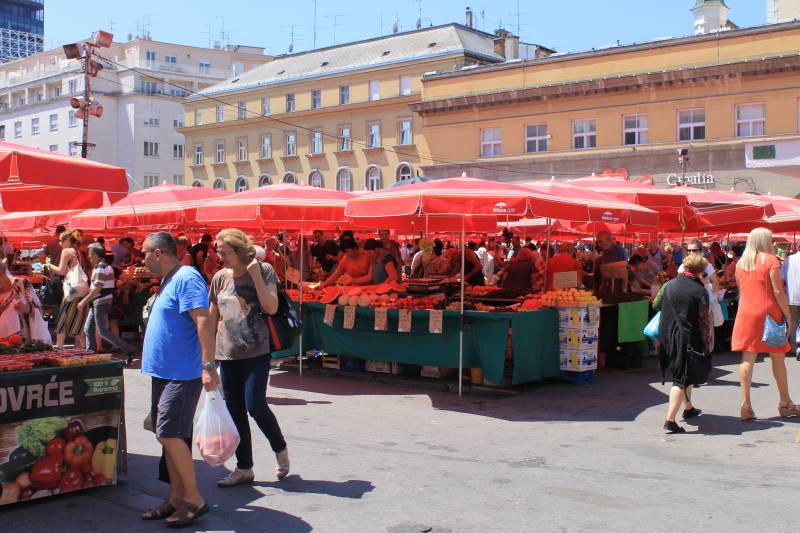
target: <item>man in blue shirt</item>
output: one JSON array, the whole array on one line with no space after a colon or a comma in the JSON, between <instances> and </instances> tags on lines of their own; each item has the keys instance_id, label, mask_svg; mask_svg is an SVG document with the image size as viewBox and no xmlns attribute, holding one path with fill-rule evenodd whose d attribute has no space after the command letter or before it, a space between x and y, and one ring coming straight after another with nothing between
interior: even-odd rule
<instances>
[{"instance_id":1,"label":"man in blue shirt","mask_svg":"<svg viewBox=\"0 0 800 533\"><path fill-rule=\"evenodd\" d=\"M156 436L163 446L170 479L170 498L141 516L146 520L164 519L169 526L187 526L209 511L198 489L191 451L184 439L192 437L194 415L202 388L214 391L220 382L215 365L215 339L208 321L209 317L208 288L197 269L183 266L177 256L177 243L169 233L160 232L148 235L142 248L145 265L155 274L162 276L162 282L150 312L143 347L142 372L152 377L151 415Z\"/></svg>"}]
</instances>

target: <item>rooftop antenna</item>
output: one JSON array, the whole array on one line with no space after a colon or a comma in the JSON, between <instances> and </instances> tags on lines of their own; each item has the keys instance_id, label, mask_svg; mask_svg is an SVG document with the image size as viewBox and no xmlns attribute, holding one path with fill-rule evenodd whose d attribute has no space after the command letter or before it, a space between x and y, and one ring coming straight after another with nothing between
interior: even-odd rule
<instances>
[{"instance_id":1,"label":"rooftop antenna","mask_svg":"<svg viewBox=\"0 0 800 533\"><path fill-rule=\"evenodd\" d=\"M312 45L313 49L317 49L317 14L318 0L310 0L314 3L313 18L313 28Z\"/></svg>"},{"instance_id":2,"label":"rooftop antenna","mask_svg":"<svg viewBox=\"0 0 800 533\"><path fill-rule=\"evenodd\" d=\"M326 18L331 19L332 19L332 23L331 27L333 28L333 44L335 47L336 43L336 29L338 26L342 26L342 24L338 23L337 20L338 18L346 16L347 15L341 15L337 14L335 15L327 15Z\"/></svg>"},{"instance_id":3,"label":"rooftop antenna","mask_svg":"<svg viewBox=\"0 0 800 533\"><path fill-rule=\"evenodd\" d=\"M526 25L521 24L521 16L529 14L521 12L520 7L520 0L516 0L516 12L509 15L516 18L516 35L518 38L521 34L521 27Z\"/></svg>"},{"instance_id":4,"label":"rooftop antenna","mask_svg":"<svg viewBox=\"0 0 800 533\"><path fill-rule=\"evenodd\" d=\"M422 25L422 1L424 0L412 0L412 2L417 3L418 7L418 17L416 21L416 29L421 29Z\"/></svg>"},{"instance_id":5,"label":"rooftop antenna","mask_svg":"<svg viewBox=\"0 0 800 533\"><path fill-rule=\"evenodd\" d=\"M485 10L483 6L482 6L480 14L481 18L481 31L485 31Z\"/></svg>"},{"instance_id":6,"label":"rooftop antenna","mask_svg":"<svg viewBox=\"0 0 800 533\"><path fill-rule=\"evenodd\" d=\"M110 18L109 21L109 32L113 34L114 32L114 28L115 26L113 18Z\"/></svg>"},{"instance_id":7,"label":"rooftop antenna","mask_svg":"<svg viewBox=\"0 0 800 533\"><path fill-rule=\"evenodd\" d=\"M225 27L225 21L226 15L216 16L216 18L221 20L220 37L220 43L229 44L229 32L226 32Z\"/></svg>"},{"instance_id":8,"label":"rooftop antenna","mask_svg":"<svg viewBox=\"0 0 800 533\"><path fill-rule=\"evenodd\" d=\"M295 32L295 28L299 27L299 24L288 25L282 26L283 29L288 28L290 32L290 45L288 51L290 54L294 52L295 39L299 40L303 35Z\"/></svg>"},{"instance_id":9,"label":"rooftop antenna","mask_svg":"<svg viewBox=\"0 0 800 533\"><path fill-rule=\"evenodd\" d=\"M211 49L212 45L212 34L211 25L207 23L206 27L206 31L200 32L207 35L208 41L208 48Z\"/></svg>"},{"instance_id":10,"label":"rooftop antenna","mask_svg":"<svg viewBox=\"0 0 800 533\"><path fill-rule=\"evenodd\" d=\"M143 37L148 40L152 39L151 38L152 16L151 14L144 14L142 24L143 33Z\"/></svg>"},{"instance_id":11,"label":"rooftop antenna","mask_svg":"<svg viewBox=\"0 0 800 533\"><path fill-rule=\"evenodd\" d=\"M392 26L392 33L396 34L397 33L398 33L400 28L399 25L399 16L396 12L395 17L395 21Z\"/></svg>"}]
</instances>

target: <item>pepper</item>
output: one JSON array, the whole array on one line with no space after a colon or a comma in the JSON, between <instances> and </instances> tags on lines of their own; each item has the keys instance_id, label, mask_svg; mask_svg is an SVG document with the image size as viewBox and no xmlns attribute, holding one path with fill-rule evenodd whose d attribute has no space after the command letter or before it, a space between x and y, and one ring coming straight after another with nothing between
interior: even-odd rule
<instances>
[{"instance_id":1,"label":"pepper","mask_svg":"<svg viewBox=\"0 0 800 533\"><path fill-rule=\"evenodd\" d=\"M65 450L65 454L66 462L71 466L80 469L81 465L88 463L92 460L93 447L90 441L84 436L79 436L67 444Z\"/></svg>"},{"instance_id":2,"label":"pepper","mask_svg":"<svg viewBox=\"0 0 800 533\"><path fill-rule=\"evenodd\" d=\"M116 439L108 439L98 443L94 451L92 459L92 471L97 474L102 474L105 478L109 479L113 478L116 465Z\"/></svg>"},{"instance_id":3,"label":"pepper","mask_svg":"<svg viewBox=\"0 0 800 533\"><path fill-rule=\"evenodd\" d=\"M84 435L84 427L80 420L71 420L68 424L64 432L64 435L67 441L71 441L80 436Z\"/></svg>"},{"instance_id":4,"label":"pepper","mask_svg":"<svg viewBox=\"0 0 800 533\"><path fill-rule=\"evenodd\" d=\"M47 443L45 455L63 455L65 448L66 444L65 440L59 437L55 437Z\"/></svg>"},{"instance_id":5,"label":"pepper","mask_svg":"<svg viewBox=\"0 0 800 533\"><path fill-rule=\"evenodd\" d=\"M31 480L38 488L46 490L52 490L58 487L61 476L61 472L64 459L64 455L52 455L46 456L34 463L30 476Z\"/></svg>"},{"instance_id":6,"label":"pepper","mask_svg":"<svg viewBox=\"0 0 800 533\"><path fill-rule=\"evenodd\" d=\"M60 481L59 486L61 492L69 492L82 489L84 486L84 481L83 474L77 469L73 468L65 472Z\"/></svg>"}]
</instances>

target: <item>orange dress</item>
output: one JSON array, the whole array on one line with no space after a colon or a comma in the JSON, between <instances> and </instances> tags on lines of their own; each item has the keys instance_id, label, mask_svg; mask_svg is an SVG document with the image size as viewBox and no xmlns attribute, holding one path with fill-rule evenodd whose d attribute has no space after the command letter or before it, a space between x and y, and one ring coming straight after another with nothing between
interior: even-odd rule
<instances>
[{"instance_id":1,"label":"orange dress","mask_svg":"<svg viewBox=\"0 0 800 533\"><path fill-rule=\"evenodd\" d=\"M756 267L752 272L736 267L736 276L739 288L739 304L734 326L731 345L732 351L741 352L770 353L787 353L790 349L789 341L783 346L778 347L766 345L761 342L767 312L775 322L780 324L783 319L783 315L779 307L773 291L770 277L771 270L779 270L780 266L777 256L766 254L759 254L756 260Z\"/></svg>"}]
</instances>

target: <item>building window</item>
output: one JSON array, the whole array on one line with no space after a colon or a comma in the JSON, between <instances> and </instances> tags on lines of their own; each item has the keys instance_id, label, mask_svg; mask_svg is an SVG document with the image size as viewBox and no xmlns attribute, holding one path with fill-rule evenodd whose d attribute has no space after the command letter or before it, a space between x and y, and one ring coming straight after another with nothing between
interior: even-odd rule
<instances>
[{"instance_id":1,"label":"building window","mask_svg":"<svg viewBox=\"0 0 800 533\"><path fill-rule=\"evenodd\" d=\"M38 135L39 133L39 118L32 118L31 121L31 135Z\"/></svg>"},{"instance_id":2,"label":"building window","mask_svg":"<svg viewBox=\"0 0 800 533\"><path fill-rule=\"evenodd\" d=\"M236 179L235 186L235 192L239 193L248 190L248 186L246 178L242 176L241 176Z\"/></svg>"},{"instance_id":3,"label":"building window","mask_svg":"<svg viewBox=\"0 0 800 533\"><path fill-rule=\"evenodd\" d=\"M143 188L150 188L155 187L159 185L159 175L155 174L145 174L143 177Z\"/></svg>"},{"instance_id":4,"label":"building window","mask_svg":"<svg viewBox=\"0 0 800 533\"><path fill-rule=\"evenodd\" d=\"M194 180L192 184L192 187L195 188L203 188L203 183L199 180Z\"/></svg>"},{"instance_id":5,"label":"building window","mask_svg":"<svg viewBox=\"0 0 800 533\"><path fill-rule=\"evenodd\" d=\"M225 105L221 104L216 106L216 122L222 122L225 120L224 117L224 106Z\"/></svg>"},{"instance_id":6,"label":"building window","mask_svg":"<svg viewBox=\"0 0 800 533\"><path fill-rule=\"evenodd\" d=\"M322 131L313 131L311 139L311 154L319 154L323 152L323 140Z\"/></svg>"},{"instance_id":7,"label":"building window","mask_svg":"<svg viewBox=\"0 0 800 533\"><path fill-rule=\"evenodd\" d=\"M412 135L412 123L410 119L402 119L399 124L399 134L398 145L409 145L413 144Z\"/></svg>"},{"instance_id":8,"label":"building window","mask_svg":"<svg viewBox=\"0 0 800 533\"><path fill-rule=\"evenodd\" d=\"M49 117L49 131L57 131L58 129L58 115L56 114L50 114Z\"/></svg>"},{"instance_id":9,"label":"building window","mask_svg":"<svg viewBox=\"0 0 800 533\"><path fill-rule=\"evenodd\" d=\"M286 112L291 112L295 111L295 97L294 93L289 93L287 94L286 95Z\"/></svg>"},{"instance_id":10,"label":"building window","mask_svg":"<svg viewBox=\"0 0 800 533\"><path fill-rule=\"evenodd\" d=\"M261 100L261 113L262 115L266 115L270 114L270 101L269 97L262 97Z\"/></svg>"},{"instance_id":11,"label":"building window","mask_svg":"<svg viewBox=\"0 0 800 533\"><path fill-rule=\"evenodd\" d=\"M144 157L159 157L159 143L150 141L144 141Z\"/></svg>"},{"instance_id":12,"label":"building window","mask_svg":"<svg viewBox=\"0 0 800 533\"><path fill-rule=\"evenodd\" d=\"M177 57L174 55L165 55L164 58L164 62L169 65L175 65L177 62Z\"/></svg>"},{"instance_id":13,"label":"building window","mask_svg":"<svg viewBox=\"0 0 800 533\"><path fill-rule=\"evenodd\" d=\"M367 189L371 191L375 191L382 188L382 178L380 168L375 166L372 166L367 169L366 177L366 181Z\"/></svg>"},{"instance_id":14,"label":"building window","mask_svg":"<svg viewBox=\"0 0 800 533\"><path fill-rule=\"evenodd\" d=\"M49 151L52 152L57 152L58 150L58 145L56 144L53 144L49 145Z\"/></svg>"},{"instance_id":15,"label":"building window","mask_svg":"<svg viewBox=\"0 0 800 533\"><path fill-rule=\"evenodd\" d=\"M203 148L202 144L196 144L194 147L194 165L203 165Z\"/></svg>"},{"instance_id":16,"label":"building window","mask_svg":"<svg viewBox=\"0 0 800 533\"><path fill-rule=\"evenodd\" d=\"M596 120L591 119L589 120L577 120L573 121L573 149L581 149L596 148Z\"/></svg>"},{"instance_id":17,"label":"building window","mask_svg":"<svg viewBox=\"0 0 800 533\"><path fill-rule=\"evenodd\" d=\"M248 161L248 155L247 138L241 138L237 140L237 159L239 162Z\"/></svg>"},{"instance_id":18,"label":"building window","mask_svg":"<svg viewBox=\"0 0 800 533\"><path fill-rule=\"evenodd\" d=\"M403 163L398 166L397 171L397 181L404 181L412 178L412 169L410 165Z\"/></svg>"},{"instance_id":19,"label":"building window","mask_svg":"<svg viewBox=\"0 0 800 533\"><path fill-rule=\"evenodd\" d=\"M178 88L170 88L170 96L183 98L188 96L188 92L186 89Z\"/></svg>"},{"instance_id":20,"label":"building window","mask_svg":"<svg viewBox=\"0 0 800 533\"><path fill-rule=\"evenodd\" d=\"M184 126L184 120L181 118L177 118L179 119L173 119L173 128L183 128Z\"/></svg>"},{"instance_id":21,"label":"building window","mask_svg":"<svg viewBox=\"0 0 800 533\"><path fill-rule=\"evenodd\" d=\"M736 107L736 133L737 137L759 136L765 134L765 104L749 104L747 105L740 105Z\"/></svg>"},{"instance_id":22,"label":"building window","mask_svg":"<svg viewBox=\"0 0 800 533\"><path fill-rule=\"evenodd\" d=\"M22 122L19 122L19 121L14 123L14 138L21 138L22 136Z\"/></svg>"},{"instance_id":23,"label":"building window","mask_svg":"<svg viewBox=\"0 0 800 533\"><path fill-rule=\"evenodd\" d=\"M624 145L640 145L648 143L648 119L647 115L632 115L623 117L623 137Z\"/></svg>"},{"instance_id":24,"label":"building window","mask_svg":"<svg viewBox=\"0 0 800 533\"><path fill-rule=\"evenodd\" d=\"M501 128L487 128L485 129L481 129L480 134L480 155L483 157L502 155L502 151Z\"/></svg>"},{"instance_id":25,"label":"building window","mask_svg":"<svg viewBox=\"0 0 800 533\"><path fill-rule=\"evenodd\" d=\"M246 101L239 101L238 104L238 114L237 116L239 120L247 118L247 114Z\"/></svg>"},{"instance_id":26,"label":"building window","mask_svg":"<svg viewBox=\"0 0 800 533\"><path fill-rule=\"evenodd\" d=\"M60 97L62 93L62 88L61 86L57 86L53 88L53 97Z\"/></svg>"},{"instance_id":27,"label":"building window","mask_svg":"<svg viewBox=\"0 0 800 533\"><path fill-rule=\"evenodd\" d=\"M5 134L6 126L4 125L0 125L0 140L5 140Z\"/></svg>"},{"instance_id":28,"label":"building window","mask_svg":"<svg viewBox=\"0 0 800 533\"><path fill-rule=\"evenodd\" d=\"M411 94L411 76L405 75L400 77L400 96L407 96Z\"/></svg>"},{"instance_id":29,"label":"building window","mask_svg":"<svg viewBox=\"0 0 800 533\"><path fill-rule=\"evenodd\" d=\"M152 81L140 81L141 92L145 94L156 94L158 89L156 82Z\"/></svg>"},{"instance_id":30,"label":"building window","mask_svg":"<svg viewBox=\"0 0 800 533\"><path fill-rule=\"evenodd\" d=\"M68 145L68 152L70 156L77 156L80 152L80 150L77 142L70 142Z\"/></svg>"},{"instance_id":31,"label":"building window","mask_svg":"<svg viewBox=\"0 0 800 533\"><path fill-rule=\"evenodd\" d=\"M338 171L337 176L337 190L344 192L351 192L352 186L352 175L349 169L343 168Z\"/></svg>"},{"instance_id":32,"label":"building window","mask_svg":"<svg viewBox=\"0 0 800 533\"><path fill-rule=\"evenodd\" d=\"M350 100L349 95L349 85L342 85L344 86L340 86L340 105L344 105L349 104Z\"/></svg>"},{"instance_id":33,"label":"building window","mask_svg":"<svg viewBox=\"0 0 800 533\"><path fill-rule=\"evenodd\" d=\"M548 128L547 124L526 125L526 153L545 152L548 150L549 139Z\"/></svg>"},{"instance_id":34,"label":"building window","mask_svg":"<svg viewBox=\"0 0 800 533\"><path fill-rule=\"evenodd\" d=\"M200 60L199 63L199 67L198 69L200 74L209 74L210 72L211 65L209 60Z\"/></svg>"},{"instance_id":35,"label":"building window","mask_svg":"<svg viewBox=\"0 0 800 533\"><path fill-rule=\"evenodd\" d=\"M321 90L319 89L314 89L316 90L312 90L312 92L311 105L312 109L317 109L321 107Z\"/></svg>"},{"instance_id":36,"label":"building window","mask_svg":"<svg viewBox=\"0 0 800 533\"><path fill-rule=\"evenodd\" d=\"M288 172L284 174L282 181L283 183L292 184L296 184L296 178L295 174L291 172Z\"/></svg>"},{"instance_id":37,"label":"building window","mask_svg":"<svg viewBox=\"0 0 800 533\"><path fill-rule=\"evenodd\" d=\"M182 144L174 144L173 147L173 158L176 159L183 159L184 155L184 145Z\"/></svg>"},{"instance_id":38,"label":"building window","mask_svg":"<svg viewBox=\"0 0 800 533\"><path fill-rule=\"evenodd\" d=\"M323 178L322 173L318 170L313 170L309 176L309 185L313 187L323 188L324 186Z\"/></svg>"},{"instance_id":39,"label":"building window","mask_svg":"<svg viewBox=\"0 0 800 533\"><path fill-rule=\"evenodd\" d=\"M224 142L217 142L215 146L215 164L225 164L225 151Z\"/></svg>"},{"instance_id":40,"label":"building window","mask_svg":"<svg viewBox=\"0 0 800 533\"><path fill-rule=\"evenodd\" d=\"M146 56L146 61L156 61L156 52L154 51L147 51L145 52Z\"/></svg>"},{"instance_id":41,"label":"building window","mask_svg":"<svg viewBox=\"0 0 800 533\"><path fill-rule=\"evenodd\" d=\"M260 148L260 159L272 159L271 146L271 135L264 135L261 137Z\"/></svg>"},{"instance_id":42,"label":"building window","mask_svg":"<svg viewBox=\"0 0 800 533\"><path fill-rule=\"evenodd\" d=\"M705 120L705 113L704 109L692 109L688 110L680 110L678 113L678 141L688 141L705 139L705 131L706 127Z\"/></svg>"},{"instance_id":43,"label":"building window","mask_svg":"<svg viewBox=\"0 0 800 533\"><path fill-rule=\"evenodd\" d=\"M173 174L173 184L176 185L183 186L184 184L184 175L182 174Z\"/></svg>"},{"instance_id":44,"label":"building window","mask_svg":"<svg viewBox=\"0 0 800 533\"><path fill-rule=\"evenodd\" d=\"M259 176L258 186L261 187L271 185L271 179L269 175L263 174Z\"/></svg>"},{"instance_id":45,"label":"building window","mask_svg":"<svg viewBox=\"0 0 800 533\"><path fill-rule=\"evenodd\" d=\"M160 121L159 117L157 113L153 113L149 114L145 117L144 124L148 126L159 126L160 122Z\"/></svg>"},{"instance_id":46,"label":"building window","mask_svg":"<svg viewBox=\"0 0 800 533\"><path fill-rule=\"evenodd\" d=\"M373 80L369 82L369 101L376 101L380 99L380 84L378 80Z\"/></svg>"},{"instance_id":47,"label":"building window","mask_svg":"<svg viewBox=\"0 0 800 533\"><path fill-rule=\"evenodd\" d=\"M202 119L202 109L195 109L194 114L194 122L195 126L199 126L203 124Z\"/></svg>"},{"instance_id":48,"label":"building window","mask_svg":"<svg viewBox=\"0 0 800 533\"><path fill-rule=\"evenodd\" d=\"M77 119L76 114L74 110L70 110L68 113L68 125L69 127L73 127L77 126Z\"/></svg>"},{"instance_id":49,"label":"building window","mask_svg":"<svg viewBox=\"0 0 800 533\"><path fill-rule=\"evenodd\" d=\"M369 123L368 126L368 135L367 144L368 148L380 148L381 144L380 123Z\"/></svg>"},{"instance_id":50,"label":"building window","mask_svg":"<svg viewBox=\"0 0 800 533\"><path fill-rule=\"evenodd\" d=\"M289 157L298 155L297 154L296 134L292 133L286 134L285 143L285 156Z\"/></svg>"},{"instance_id":51,"label":"building window","mask_svg":"<svg viewBox=\"0 0 800 533\"><path fill-rule=\"evenodd\" d=\"M238 76L244 72L245 71L245 67L243 63L233 63L232 67L233 75L234 76Z\"/></svg>"},{"instance_id":52,"label":"building window","mask_svg":"<svg viewBox=\"0 0 800 533\"><path fill-rule=\"evenodd\" d=\"M68 92L71 96L77 92L77 88L78 84L77 80L69 80L68 83Z\"/></svg>"},{"instance_id":53,"label":"building window","mask_svg":"<svg viewBox=\"0 0 800 533\"><path fill-rule=\"evenodd\" d=\"M220 190L224 190L226 189L224 180L220 178L216 178L213 184L213 189Z\"/></svg>"},{"instance_id":54,"label":"building window","mask_svg":"<svg viewBox=\"0 0 800 533\"><path fill-rule=\"evenodd\" d=\"M348 125L339 129L339 151L351 151L351 129Z\"/></svg>"}]
</instances>

